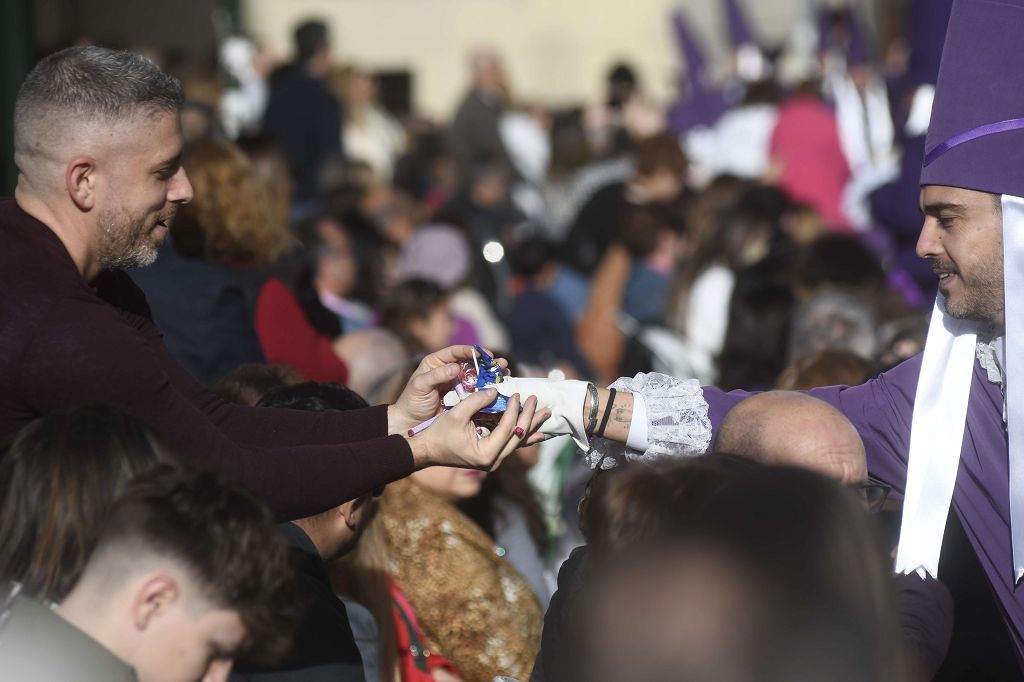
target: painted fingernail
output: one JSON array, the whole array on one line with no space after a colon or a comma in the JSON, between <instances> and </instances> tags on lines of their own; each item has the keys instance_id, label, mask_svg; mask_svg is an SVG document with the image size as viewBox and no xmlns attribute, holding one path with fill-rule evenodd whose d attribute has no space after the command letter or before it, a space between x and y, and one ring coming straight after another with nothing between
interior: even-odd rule
<instances>
[{"instance_id":1,"label":"painted fingernail","mask_svg":"<svg viewBox=\"0 0 1024 682\"><path fill-rule=\"evenodd\" d=\"M514 434L519 438L522 438L525 432L525 430L521 427L517 426L514 430Z\"/></svg>"},{"instance_id":2,"label":"painted fingernail","mask_svg":"<svg viewBox=\"0 0 1024 682\"><path fill-rule=\"evenodd\" d=\"M476 429L475 429L478 436L482 436L483 434L483 429L480 427L476 427Z\"/></svg>"}]
</instances>

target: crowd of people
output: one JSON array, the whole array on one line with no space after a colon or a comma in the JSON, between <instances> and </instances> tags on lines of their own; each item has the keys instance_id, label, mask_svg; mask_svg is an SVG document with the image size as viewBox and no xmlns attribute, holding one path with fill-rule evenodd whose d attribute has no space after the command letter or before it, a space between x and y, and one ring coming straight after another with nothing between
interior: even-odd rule
<instances>
[{"instance_id":1,"label":"crowd of people","mask_svg":"<svg viewBox=\"0 0 1024 682\"><path fill-rule=\"evenodd\" d=\"M1002 277L989 258L1000 239L965 236L992 215L1007 220L1021 186L961 179L939 163L930 183L920 173L938 158L933 140L956 76L940 76L939 57L953 2L912 2L904 17L905 37L873 50L855 8L819 9L778 49L762 45L737 0L725 1L729 72L716 78L682 10L667 19L681 56L678 102L656 103L629 62L615 64L594 101L557 109L517 99L498 51L480 48L468 60L466 95L447 122L385 109L373 74L337 53L328 24L313 18L294 27L294 59L284 64L242 37L226 41L213 72L97 46L69 47L43 57L25 80L14 111L17 191L0 209L0 583L0 677L29 680L469 682L838 680L844 682L1020 678L1024 608L1009 577L1014 428L1007 390ZM939 325L954 318L987 324L968 348L975 384L993 404L971 402L960 472L941 512L942 574L910 557L904 505L918 507L911 422L919 429L917 374L954 365L953 353L929 361ZM479 348L491 351L508 377L491 390L451 393ZM486 423L480 415L501 394L508 407ZM955 10L946 51L957 49ZM955 0L964 15L983 1Z\"/></svg>"}]
</instances>

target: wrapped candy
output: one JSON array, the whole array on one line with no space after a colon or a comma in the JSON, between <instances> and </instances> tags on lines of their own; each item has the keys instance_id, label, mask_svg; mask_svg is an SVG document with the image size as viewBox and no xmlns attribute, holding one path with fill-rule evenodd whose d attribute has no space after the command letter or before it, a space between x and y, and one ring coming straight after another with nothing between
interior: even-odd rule
<instances>
[{"instance_id":1,"label":"wrapped candy","mask_svg":"<svg viewBox=\"0 0 1024 682\"><path fill-rule=\"evenodd\" d=\"M475 390L481 390L503 382L502 370L498 362L479 346L474 346L474 364L471 369L476 376ZM480 426L484 426L490 429L496 425L507 408L508 398L499 394L494 402L479 411L473 421ZM466 369L467 378L470 374L470 368Z\"/></svg>"},{"instance_id":2,"label":"wrapped candy","mask_svg":"<svg viewBox=\"0 0 1024 682\"><path fill-rule=\"evenodd\" d=\"M474 347L473 362L460 362L460 371L451 390L444 397L443 403L446 410L450 409L471 393L502 383L504 378L502 369L498 362L478 345ZM476 414L473 420L478 426L493 430L508 407L508 397L499 394L495 400ZM428 427L438 417L434 417L410 429L408 435L412 436Z\"/></svg>"}]
</instances>

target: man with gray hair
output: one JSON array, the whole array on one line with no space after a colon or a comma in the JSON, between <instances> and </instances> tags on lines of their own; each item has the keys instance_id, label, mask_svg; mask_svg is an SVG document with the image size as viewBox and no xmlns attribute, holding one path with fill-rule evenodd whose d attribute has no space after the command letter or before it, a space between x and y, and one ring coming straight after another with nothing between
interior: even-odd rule
<instances>
[{"instance_id":1,"label":"man with gray hair","mask_svg":"<svg viewBox=\"0 0 1024 682\"><path fill-rule=\"evenodd\" d=\"M14 200L0 199L0 370L0 446L12 439L23 424L45 413L95 403L111 404L142 418L160 431L171 448L186 457L204 458L262 497L283 520L323 512L428 465L493 468L526 438L533 425L535 400L527 401L521 414L516 396L500 425L484 438L478 438L471 417L495 398L494 391L482 391L447 413L414 439L407 436L409 428L441 413L441 398L457 375L460 361L472 359L472 348L458 345L425 357L395 405L329 414L261 410L225 404L208 393L170 357L152 320L144 295L121 269L151 264L179 206L190 201L193 192L182 166L181 84L141 56L95 47L67 49L44 58L26 78L15 105L15 161L20 172Z\"/></svg>"}]
</instances>

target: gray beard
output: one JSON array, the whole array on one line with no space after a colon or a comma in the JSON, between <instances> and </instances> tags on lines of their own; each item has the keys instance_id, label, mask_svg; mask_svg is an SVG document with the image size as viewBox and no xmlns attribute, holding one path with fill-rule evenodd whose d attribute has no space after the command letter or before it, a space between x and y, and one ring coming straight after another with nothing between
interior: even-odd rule
<instances>
[{"instance_id":1,"label":"gray beard","mask_svg":"<svg viewBox=\"0 0 1024 682\"><path fill-rule=\"evenodd\" d=\"M145 223L134 221L123 212L110 211L101 215L100 222L103 238L99 254L100 263L106 269L127 269L152 265L158 257L158 249L149 239L150 231Z\"/></svg>"}]
</instances>

